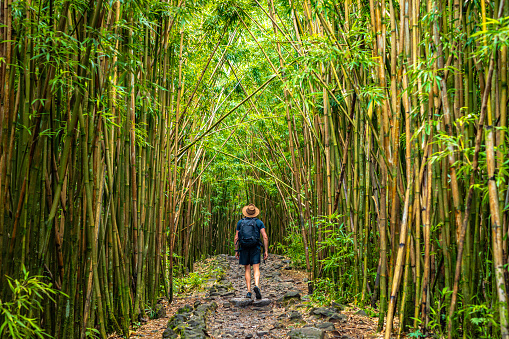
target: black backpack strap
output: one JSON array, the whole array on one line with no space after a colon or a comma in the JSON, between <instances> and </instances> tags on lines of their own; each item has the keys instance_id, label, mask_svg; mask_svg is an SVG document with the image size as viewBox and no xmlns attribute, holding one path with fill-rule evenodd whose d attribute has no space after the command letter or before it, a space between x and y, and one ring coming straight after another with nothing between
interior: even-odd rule
<instances>
[{"instance_id":1,"label":"black backpack strap","mask_svg":"<svg viewBox=\"0 0 509 339\"><path fill-rule=\"evenodd\" d=\"M237 241L238 246L236 250L235 251L235 252L239 252L241 251L240 238L238 238ZM245 221L246 218L245 217L240 220L241 223ZM239 232L239 237L240 235L240 230L238 230ZM242 225L241 226L242 228Z\"/></svg>"}]
</instances>

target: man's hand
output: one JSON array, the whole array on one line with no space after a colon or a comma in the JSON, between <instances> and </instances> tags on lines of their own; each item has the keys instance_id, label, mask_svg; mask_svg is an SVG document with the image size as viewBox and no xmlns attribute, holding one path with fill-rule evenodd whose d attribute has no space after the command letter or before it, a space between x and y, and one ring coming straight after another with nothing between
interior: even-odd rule
<instances>
[{"instance_id":1,"label":"man's hand","mask_svg":"<svg viewBox=\"0 0 509 339\"><path fill-rule=\"evenodd\" d=\"M264 253L264 257L263 257L265 261L268 257L268 253L266 250Z\"/></svg>"},{"instance_id":2,"label":"man's hand","mask_svg":"<svg viewBox=\"0 0 509 339\"><path fill-rule=\"evenodd\" d=\"M240 257L239 253L237 250L235 253L235 256L238 260Z\"/></svg>"}]
</instances>

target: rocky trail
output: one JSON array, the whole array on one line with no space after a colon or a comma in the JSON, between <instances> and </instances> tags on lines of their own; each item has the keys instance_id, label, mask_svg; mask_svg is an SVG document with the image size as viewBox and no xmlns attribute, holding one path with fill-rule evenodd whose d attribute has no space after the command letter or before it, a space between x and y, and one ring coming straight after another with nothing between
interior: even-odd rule
<instances>
[{"instance_id":1,"label":"rocky trail","mask_svg":"<svg viewBox=\"0 0 509 339\"><path fill-rule=\"evenodd\" d=\"M246 291L244 277L244 267L239 265L234 256L219 255L206 260L206 266L200 269L210 270L214 268L203 288L189 295L179 297L170 305L163 300L154 312L159 319L150 320L139 328L132 334L132 338L190 338L194 339L209 338L280 338L303 339L339 338L344 339L377 338L381 336L376 331L376 319L368 317L362 310L338 304L334 304L327 307L312 307L308 294L307 280L302 272L291 268L290 260L278 255L270 255L267 261L261 264L261 283L262 300L250 299L244 298Z\"/></svg>"}]
</instances>

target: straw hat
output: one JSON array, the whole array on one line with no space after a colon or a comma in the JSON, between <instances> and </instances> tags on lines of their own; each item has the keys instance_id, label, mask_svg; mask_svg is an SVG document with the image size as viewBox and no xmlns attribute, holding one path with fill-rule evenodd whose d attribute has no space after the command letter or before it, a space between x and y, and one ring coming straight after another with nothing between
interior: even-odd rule
<instances>
[{"instance_id":1,"label":"straw hat","mask_svg":"<svg viewBox=\"0 0 509 339\"><path fill-rule=\"evenodd\" d=\"M259 215L260 211L259 210L255 205L251 203L252 204L246 205L248 206L243 207L242 212L245 217L248 217L253 218Z\"/></svg>"}]
</instances>

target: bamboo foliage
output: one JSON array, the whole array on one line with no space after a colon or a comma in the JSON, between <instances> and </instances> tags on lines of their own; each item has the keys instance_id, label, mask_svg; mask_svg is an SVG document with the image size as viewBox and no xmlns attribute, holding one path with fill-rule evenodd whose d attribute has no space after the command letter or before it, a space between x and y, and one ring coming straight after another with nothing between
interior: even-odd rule
<instances>
[{"instance_id":1,"label":"bamboo foliage","mask_svg":"<svg viewBox=\"0 0 509 339\"><path fill-rule=\"evenodd\" d=\"M22 266L44 276L65 293L37 317L56 338L85 337L88 328L96 327L102 337L114 331L128 336L130 323L144 318L159 296L174 297L174 276L192 270L194 260L209 254L231 252L234 229L243 205L252 201L261 208L273 250L299 257L318 296L328 280L334 284L333 298L374 309L386 338L419 330L449 337L509 337L506 283L507 239L506 131L507 123L507 17L509 6L505 1L488 2L394 0L386 1L176 1L131 3L94 1L86 4L76 1L5 1L0 10L0 125L0 298L9 298L5 275L16 276ZM495 325L482 322L491 317Z\"/></svg>"}]
</instances>

